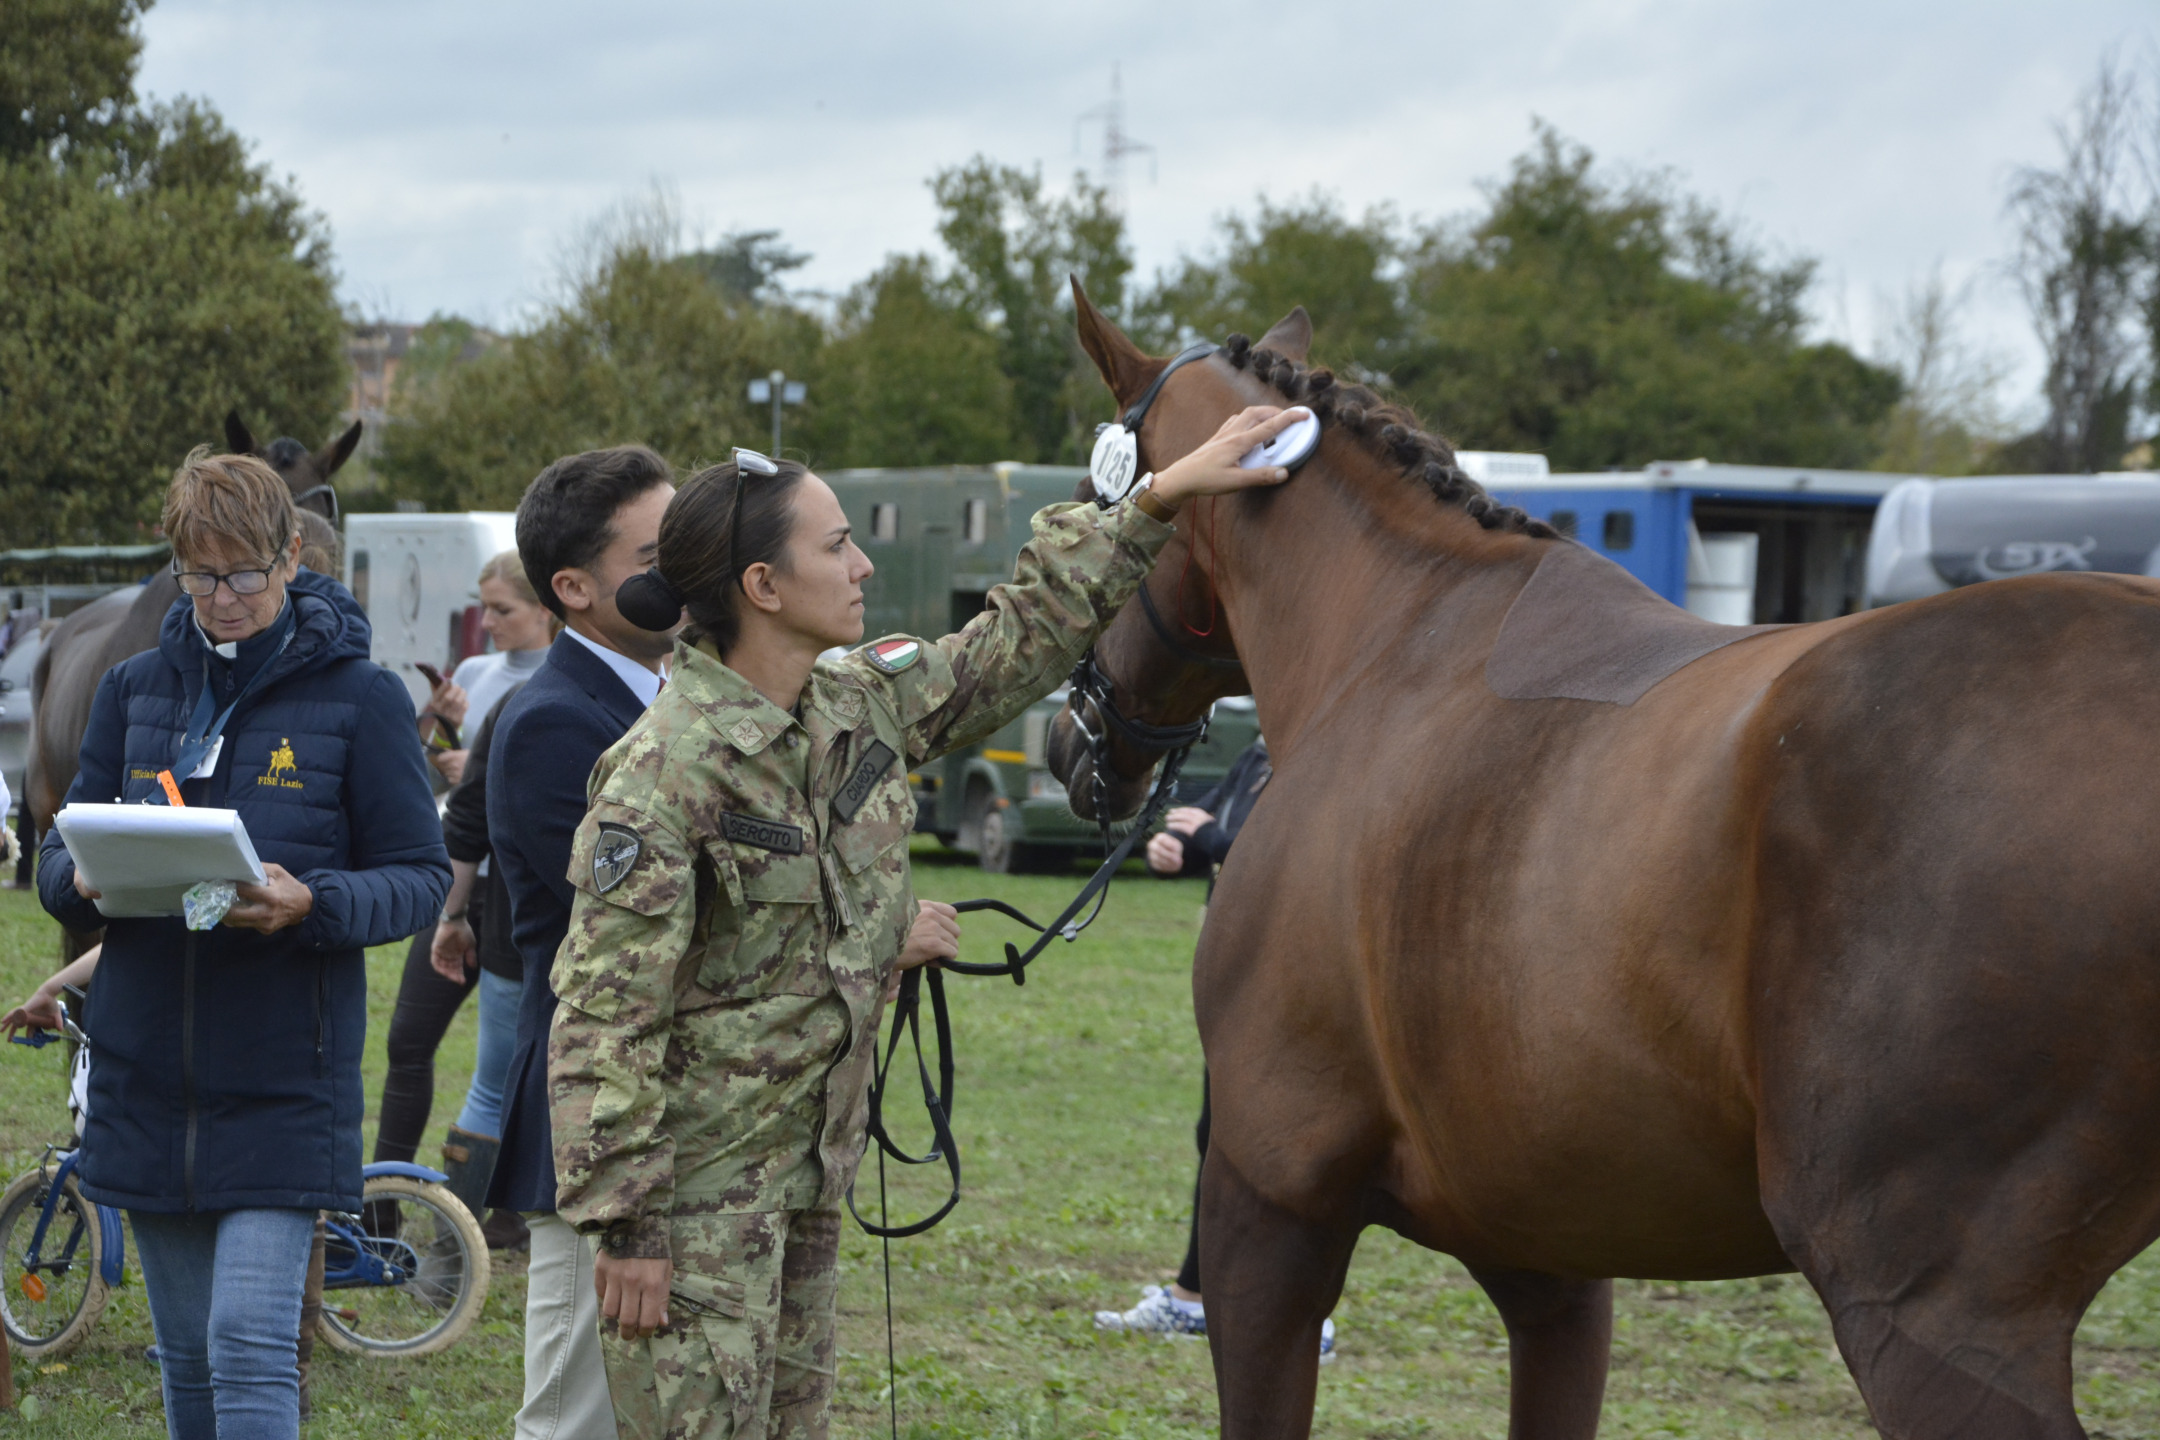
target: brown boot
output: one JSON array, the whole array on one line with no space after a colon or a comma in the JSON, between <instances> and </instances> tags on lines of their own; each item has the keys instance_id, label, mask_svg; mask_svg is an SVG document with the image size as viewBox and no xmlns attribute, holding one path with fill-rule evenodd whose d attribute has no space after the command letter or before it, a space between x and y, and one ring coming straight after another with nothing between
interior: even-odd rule
<instances>
[{"instance_id":1,"label":"brown boot","mask_svg":"<svg viewBox=\"0 0 2160 1440\"><path fill-rule=\"evenodd\" d=\"M497 1208L491 1211L482 1227L483 1236L490 1250L523 1251L529 1248L529 1229L521 1214L514 1210Z\"/></svg>"}]
</instances>

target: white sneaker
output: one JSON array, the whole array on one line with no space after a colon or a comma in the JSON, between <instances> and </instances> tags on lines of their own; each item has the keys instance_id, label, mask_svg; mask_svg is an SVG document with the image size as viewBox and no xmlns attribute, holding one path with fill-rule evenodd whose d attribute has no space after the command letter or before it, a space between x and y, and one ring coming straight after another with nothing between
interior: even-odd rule
<instances>
[{"instance_id":1,"label":"white sneaker","mask_svg":"<svg viewBox=\"0 0 2160 1440\"><path fill-rule=\"evenodd\" d=\"M1325 1364L1332 1362L1335 1357L1336 1329L1332 1318L1326 1318L1323 1323L1320 1344L1320 1363Z\"/></svg>"},{"instance_id":2,"label":"white sneaker","mask_svg":"<svg viewBox=\"0 0 2160 1440\"><path fill-rule=\"evenodd\" d=\"M1098 1330L1140 1332L1195 1337L1206 1335L1205 1311L1201 1303L1180 1301L1161 1286L1146 1286L1140 1303L1126 1312L1105 1311L1096 1312L1095 1325Z\"/></svg>"}]
</instances>

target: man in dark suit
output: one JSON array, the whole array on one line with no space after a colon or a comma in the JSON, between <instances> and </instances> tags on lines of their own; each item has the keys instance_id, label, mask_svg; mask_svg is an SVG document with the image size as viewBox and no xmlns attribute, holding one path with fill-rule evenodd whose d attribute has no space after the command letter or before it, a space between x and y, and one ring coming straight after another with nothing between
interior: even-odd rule
<instances>
[{"instance_id":1,"label":"man in dark suit","mask_svg":"<svg viewBox=\"0 0 2160 1440\"><path fill-rule=\"evenodd\" d=\"M517 549L536 594L565 624L542 666L499 714L487 776L488 835L510 898L512 938L524 961L526 983L505 1095L502 1146L487 1201L525 1214L532 1233L526 1324L526 1383L515 1431L518 1440L615 1440L616 1430L599 1344L590 1245L555 1214L555 1177L547 1089L548 1039L557 999L548 981L576 893L566 879L574 833L586 813L586 781L603 752L619 740L657 693L674 634L641 630L616 611L616 587L653 564L661 516L674 492L667 463L644 446L626 446L565 457L544 470L526 490L517 512Z\"/></svg>"}]
</instances>

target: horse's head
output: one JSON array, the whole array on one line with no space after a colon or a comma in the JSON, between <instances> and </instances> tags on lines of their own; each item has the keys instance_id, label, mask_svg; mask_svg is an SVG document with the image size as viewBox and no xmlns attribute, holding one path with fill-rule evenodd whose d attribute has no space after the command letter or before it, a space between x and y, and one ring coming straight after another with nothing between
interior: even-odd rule
<instances>
[{"instance_id":1,"label":"horse's head","mask_svg":"<svg viewBox=\"0 0 2160 1440\"><path fill-rule=\"evenodd\" d=\"M286 482L299 511L303 542L303 562L320 571L335 571L338 552L337 523L339 513L338 500L330 479L350 457L362 436L362 422L355 420L341 435L312 451L292 437L280 437L261 447L235 408L224 419L228 448L232 453L253 455L269 464Z\"/></svg>"},{"instance_id":2,"label":"horse's head","mask_svg":"<svg viewBox=\"0 0 2160 1440\"><path fill-rule=\"evenodd\" d=\"M1141 590L1113 619L1078 672L1066 706L1053 720L1048 743L1049 766L1065 785L1074 813L1085 819L1130 817L1143 804L1154 767L1183 742L1217 699L1250 691L1213 582L1209 500L1190 505ZM1234 348L1182 369L1163 387L1138 423L1139 469L1157 471L1207 441L1226 418L1253 403L1280 403L1280 398L1262 395L1228 355L1247 349L1243 337L1231 337ZM1076 279L1074 293L1080 340L1123 411L1160 376L1170 362L1144 353L1093 306ZM1258 350L1302 362L1310 345L1311 323L1301 306L1267 333ZM1075 499L1094 499L1091 481L1083 481Z\"/></svg>"}]
</instances>

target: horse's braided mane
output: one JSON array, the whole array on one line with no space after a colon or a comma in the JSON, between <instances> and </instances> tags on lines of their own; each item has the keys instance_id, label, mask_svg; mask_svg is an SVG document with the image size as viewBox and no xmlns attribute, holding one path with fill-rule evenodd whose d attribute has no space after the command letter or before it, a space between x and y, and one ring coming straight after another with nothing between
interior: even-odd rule
<instances>
[{"instance_id":1,"label":"horse's braided mane","mask_svg":"<svg viewBox=\"0 0 2160 1440\"><path fill-rule=\"evenodd\" d=\"M1458 505L1485 529L1520 533L1538 538L1559 538L1556 529L1515 507L1499 504L1456 464L1455 453L1445 441L1422 430L1410 410L1385 401L1364 386L1338 383L1330 370L1304 368L1270 349L1253 349L1248 336L1231 333L1223 346L1229 361L1290 399L1308 407L1321 419L1358 438L1370 452L1425 487L1439 502Z\"/></svg>"}]
</instances>

